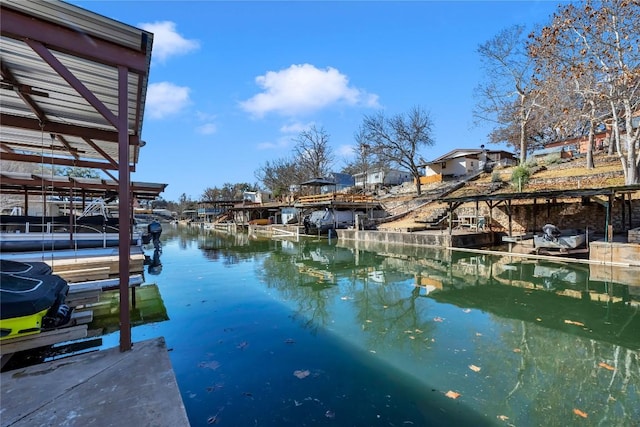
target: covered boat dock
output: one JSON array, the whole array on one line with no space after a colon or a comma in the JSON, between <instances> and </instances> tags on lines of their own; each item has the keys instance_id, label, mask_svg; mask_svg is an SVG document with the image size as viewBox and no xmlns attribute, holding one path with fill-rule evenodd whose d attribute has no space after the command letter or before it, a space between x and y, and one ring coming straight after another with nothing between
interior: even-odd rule
<instances>
[{"instance_id":1,"label":"covered boat dock","mask_svg":"<svg viewBox=\"0 0 640 427\"><path fill-rule=\"evenodd\" d=\"M146 144L141 137L153 41L153 34L68 3L56 1L0 0L0 42L2 49L0 120L2 137L0 151L3 162L9 161L45 165L52 170L57 167L85 168L101 171L110 178L97 180L41 174L22 175L3 168L1 191L5 194L24 194L26 206L30 194L62 196L72 198L118 196L119 237L118 278L120 323L119 348L75 356L2 374L3 425L65 424L84 425L121 425L124 419L130 425L189 425L163 339L132 344L131 336L129 281L132 226L132 209L134 198L153 198L165 189L163 185L132 183L131 175L140 159L140 150Z\"/></svg>"},{"instance_id":2,"label":"covered boat dock","mask_svg":"<svg viewBox=\"0 0 640 427\"><path fill-rule=\"evenodd\" d=\"M153 34L63 2L1 0L2 81L3 96L0 105L0 121L2 125L2 160L46 165L52 167L77 167L101 170L112 179L94 182L73 178L41 175L28 177L5 173L2 179L3 192L28 194L35 191L45 194L61 193L79 195L116 194L119 200L118 217L131 219L133 195L130 173L135 171L144 142L141 136L153 38ZM126 351L131 347L128 307L129 256L121 256L119 279L122 285L121 318L121 350ZM120 252L127 254L131 243L131 227L122 226L118 233ZM138 195L143 198L149 188L142 186ZM151 192L157 194L162 188L154 187Z\"/></svg>"},{"instance_id":3,"label":"covered boat dock","mask_svg":"<svg viewBox=\"0 0 640 427\"><path fill-rule=\"evenodd\" d=\"M508 236L513 238L513 215L514 201L529 203L532 207L529 224L527 226L529 232L541 229L545 222L538 222L538 214L544 211L548 212L551 206L561 200L577 200L582 204L594 203L603 206L605 210L604 224L601 229L605 231L605 241L609 242L613 240L612 213L614 203L620 203L621 222L627 229L633 229L633 212L640 208L633 204L640 204L640 201L633 199L633 194L640 192L640 185L629 185L624 186L594 189L557 190L547 191L473 195L458 197L444 198L439 200L448 204L449 234L451 234L453 221L453 213L465 203L475 203L475 216L480 217L480 202L486 203L489 213L488 220L484 231L491 231L493 208L503 207L508 217Z\"/></svg>"}]
</instances>

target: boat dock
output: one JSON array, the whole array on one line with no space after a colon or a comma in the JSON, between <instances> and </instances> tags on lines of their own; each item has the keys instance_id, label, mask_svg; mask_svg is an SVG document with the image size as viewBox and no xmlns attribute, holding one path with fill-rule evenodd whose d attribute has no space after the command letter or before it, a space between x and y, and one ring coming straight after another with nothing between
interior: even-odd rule
<instances>
[{"instance_id":1,"label":"boat dock","mask_svg":"<svg viewBox=\"0 0 640 427\"><path fill-rule=\"evenodd\" d=\"M65 303L73 309L71 319L67 324L35 334L3 339L0 345L0 367L4 367L15 353L93 336L94 332L88 330L88 325L93 319L93 309L98 302L103 291L118 288L120 279L114 277L118 271L118 248L81 249L80 250L10 253L3 253L1 258L17 261L35 261L44 262L51 266L52 272L65 280L70 287ZM130 250L130 270L129 285L133 307L136 305L136 289L144 284L144 253L141 247L132 246Z\"/></svg>"},{"instance_id":2,"label":"boat dock","mask_svg":"<svg viewBox=\"0 0 640 427\"><path fill-rule=\"evenodd\" d=\"M2 410L1 427L28 427L36 425L55 425L78 426L96 425L105 426L190 426L170 361L164 338L160 338L134 343L131 350L123 352L116 348L68 357L0 374Z\"/></svg>"}]
</instances>

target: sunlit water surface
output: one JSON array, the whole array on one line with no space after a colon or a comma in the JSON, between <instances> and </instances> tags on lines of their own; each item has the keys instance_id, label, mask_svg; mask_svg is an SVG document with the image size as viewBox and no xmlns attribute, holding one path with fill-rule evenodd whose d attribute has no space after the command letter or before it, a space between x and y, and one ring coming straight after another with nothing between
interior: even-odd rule
<instances>
[{"instance_id":1,"label":"sunlit water surface","mask_svg":"<svg viewBox=\"0 0 640 427\"><path fill-rule=\"evenodd\" d=\"M388 247L363 249L352 243L321 240L255 240L245 236L165 228L160 267L146 274L146 282L157 283L169 320L132 327L133 342L164 336L191 426L425 426L429 425L602 426L640 426L640 312L640 288L591 280L589 266L535 261L432 249ZM118 346L118 332L104 336L103 348Z\"/></svg>"}]
</instances>

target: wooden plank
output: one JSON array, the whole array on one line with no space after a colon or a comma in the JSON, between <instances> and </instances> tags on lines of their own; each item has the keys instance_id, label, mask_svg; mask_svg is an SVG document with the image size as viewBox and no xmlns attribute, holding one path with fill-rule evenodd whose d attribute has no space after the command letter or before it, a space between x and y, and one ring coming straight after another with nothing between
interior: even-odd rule
<instances>
[{"instance_id":1,"label":"wooden plank","mask_svg":"<svg viewBox=\"0 0 640 427\"><path fill-rule=\"evenodd\" d=\"M115 255L109 255L107 256L101 256L83 257L63 259L58 259L46 262L53 268L53 274L61 275L65 272L72 270L78 270L96 268L109 266L109 275L115 275L119 274L119 256ZM130 273L140 273L144 271L144 253L130 255Z\"/></svg>"},{"instance_id":2,"label":"wooden plank","mask_svg":"<svg viewBox=\"0 0 640 427\"><path fill-rule=\"evenodd\" d=\"M70 323L74 325L81 325L90 323L93 319L93 312L90 310L84 310L80 311L74 311L72 314Z\"/></svg>"},{"instance_id":3,"label":"wooden plank","mask_svg":"<svg viewBox=\"0 0 640 427\"><path fill-rule=\"evenodd\" d=\"M77 282L82 282L94 280L101 280L109 278L111 268L108 265L103 267L94 267L83 269L62 271L54 273L70 283Z\"/></svg>"},{"instance_id":4,"label":"wooden plank","mask_svg":"<svg viewBox=\"0 0 640 427\"><path fill-rule=\"evenodd\" d=\"M64 302L70 307L77 307L82 305L93 304L99 302L100 298L101 290L96 289L88 290L74 290L74 286L70 286L69 292Z\"/></svg>"},{"instance_id":5,"label":"wooden plank","mask_svg":"<svg viewBox=\"0 0 640 427\"><path fill-rule=\"evenodd\" d=\"M99 280L95 281L91 281L80 283L74 283L70 284L70 293L72 289L75 292L93 290L101 290L119 288L119 281L118 277L113 279ZM133 287L141 285L144 281L142 275L132 275L129 279L129 287Z\"/></svg>"},{"instance_id":6,"label":"wooden plank","mask_svg":"<svg viewBox=\"0 0 640 427\"><path fill-rule=\"evenodd\" d=\"M56 329L22 337L2 340L0 348L0 355L9 354L40 347L56 344L62 342L87 337L87 325L79 325L67 328Z\"/></svg>"}]
</instances>

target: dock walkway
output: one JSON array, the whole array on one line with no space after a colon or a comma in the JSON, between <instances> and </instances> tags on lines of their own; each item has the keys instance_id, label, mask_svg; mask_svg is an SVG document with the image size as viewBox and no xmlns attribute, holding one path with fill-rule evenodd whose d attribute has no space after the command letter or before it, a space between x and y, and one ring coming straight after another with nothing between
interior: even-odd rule
<instances>
[{"instance_id":1,"label":"dock walkway","mask_svg":"<svg viewBox=\"0 0 640 427\"><path fill-rule=\"evenodd\" d=\"M163 337L132 344L132 350L123 353L117 348L68 357L0 374L0 384L2 407L0 419L1 427L20 427L64 425L69 426L136 426L181 427L190 425L170 361Z\"/></svg>"}]
</instances>

